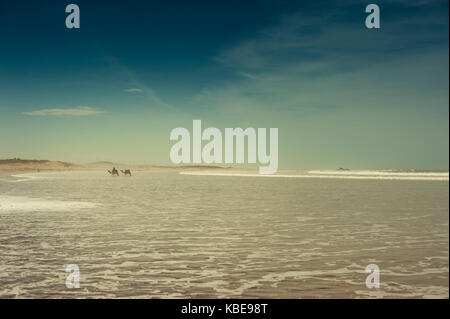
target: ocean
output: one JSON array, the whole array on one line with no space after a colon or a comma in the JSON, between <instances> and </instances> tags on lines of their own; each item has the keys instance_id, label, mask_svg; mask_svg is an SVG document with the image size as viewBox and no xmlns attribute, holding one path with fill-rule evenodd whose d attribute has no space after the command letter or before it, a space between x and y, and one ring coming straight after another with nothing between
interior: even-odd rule
<instances>
[{"instance_id":1,"label":"ocean","mask_svg":"<svg viewBox=\"0 0 450 319\"><path fill-rule=\"evenodd\" d=\"M102 171L79 171L75 172L49 172L18 174L0 173L0 298L449 298L449 190L448 173L433 172L321 171L299 172L295 171L281 172L276 176L262 176L248 172L189 171L181 174L177 171L135 171L132 177L113 177ZM367 288L365 268L370 264L378 265L380 273L380 288ZM66 288L67 265L77 264L80 274L80 289Z\"/></svg>"}]
</instances>

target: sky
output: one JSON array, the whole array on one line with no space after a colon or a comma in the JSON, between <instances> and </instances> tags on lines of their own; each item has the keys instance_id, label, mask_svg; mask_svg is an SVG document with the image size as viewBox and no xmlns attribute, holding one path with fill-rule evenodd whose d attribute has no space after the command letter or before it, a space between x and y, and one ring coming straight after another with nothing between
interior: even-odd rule
<instances>
[{"instance_id":1,"label":"sky","mask_svg":"<svg viewBox=\"0 0 450 319\"><path fill-rule=\"evenodd\" d=\"M71 2L46 0L34 1L0 0L0 158L48 159L84 163L99 161L112 161L121 163L170 164L169 152L174 143L169 140L171 129L184 126L192 132L192 120L201 119L203 127L279 128L279 169L332 169L342 167L357 169L449 169L449 49L448 0L427 0L253 1L97 1L75 0ZM365 7L370 3L379 4L381 29L365 28ZM72 2L80 7L80 29L67 29L65 6Z\"/></svg>"}]
</instances>

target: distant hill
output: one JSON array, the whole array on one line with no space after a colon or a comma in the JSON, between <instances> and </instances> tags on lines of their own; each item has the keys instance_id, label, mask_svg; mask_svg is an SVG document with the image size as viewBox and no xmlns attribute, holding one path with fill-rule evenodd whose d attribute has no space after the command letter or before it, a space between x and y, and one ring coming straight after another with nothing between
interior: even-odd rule
<instances>
[{"instance_id":1,"label":"distant hill","mask_svg":"<svg viewBox=\"0 0 450 319\"><path fill-rule=\"evenodd\" d=\"M27 170L57 170L78 169L82 166L75 164L66 162L58 161L45 160L27 159L14 158L12 159L0 159L0 170L20 170L18 171Z\"/></svg>"},{"instance_id":2,"label":"distant hill","mask_svg":"<svg viewBox=\"0 0 450 319\"><path fill-rule=\"evenodd\" d=\"M104 170L112 168L110 167L115 167L119 169L129 169L141 171L150 170L194 170L217 169L234 169L231 167L225 167L210 165L190 165L174 166L166 165L168 166L154 165L135 165L123 164L106 161L99 161L81 165L67 162L46 160L26 159L15 158L11 159L0 159L0 171L53 171L76 170Z\"/></svg>"}]
</instances>

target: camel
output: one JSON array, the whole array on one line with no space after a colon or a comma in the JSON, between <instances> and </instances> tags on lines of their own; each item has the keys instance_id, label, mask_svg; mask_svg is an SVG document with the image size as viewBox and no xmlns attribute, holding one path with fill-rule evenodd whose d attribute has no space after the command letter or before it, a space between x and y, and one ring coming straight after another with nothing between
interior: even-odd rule
<instances>
[{"instance_id":1,"label":"camel","mask_svg":"<svg viewBox=\"0 0 450 319\"><path fill-rule=\"evenodd\" d=\"M131 177L132 176L131 173L130 169L125 169L127 170L121 170L121 171L125 176L129 175Z\"/></svg>"},{"instance_id":2,"label":"camel","mask_svg":"<svg viewBox=\"0 0 450 319\"><path fill-rule=\"evenodd\" d=\"M113 168L112 171L108 170L109 173L113 176L119 176L119 173L117 169L115 168Z\"/></svg>"}]
</instances>

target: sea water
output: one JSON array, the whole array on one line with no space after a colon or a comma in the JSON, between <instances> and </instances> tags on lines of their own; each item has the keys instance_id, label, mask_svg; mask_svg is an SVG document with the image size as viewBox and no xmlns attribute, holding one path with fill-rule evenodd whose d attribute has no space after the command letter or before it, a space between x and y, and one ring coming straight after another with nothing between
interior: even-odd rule
<instances>
[{"instance_id":1,"label":"sea water","mask_svg":"<svg viewBox=\"0 0 450 319\"><path fill-rule=\"evenodd\" d=\"M263 177L247 172L217 172L135 171L132 177L112 177L105 171L12 174L0 173L0 298L186 298L354 298L383 297L396 298L449 297L449 194L448 173L380 172L281 172L275 177ZM80 289L66 288L66 265L78 264L80 272ZM380 288L367 288L365 267L374 263L380 268Z\"/></svg>"}]
</instances>

